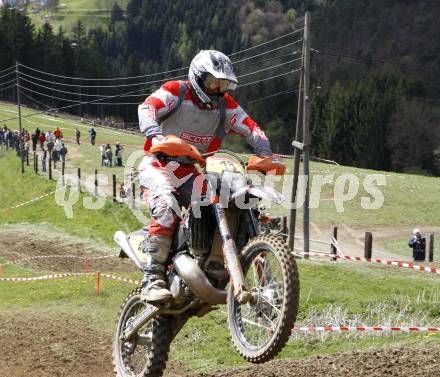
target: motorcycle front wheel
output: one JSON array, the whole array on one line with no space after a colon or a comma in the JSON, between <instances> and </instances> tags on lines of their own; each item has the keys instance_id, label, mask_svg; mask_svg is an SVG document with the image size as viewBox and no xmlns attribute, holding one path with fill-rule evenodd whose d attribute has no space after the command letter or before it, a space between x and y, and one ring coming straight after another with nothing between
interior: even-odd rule
<instances>
[{"instance_id":1,"label":"motorcycle front wheel","mask_svg":"<svg viewBox=\"0 0 440 377\"><path fill-rule=\"evenodd\" d=\"M296 264L290 249L280 237L265 235L261 235L250 240L241 252L241 261L247 287L254 299L245 304L240 304L234 297L232 284L229 288L227 302L228 324L233 343L236 349L243 358L253 363L262 363L273 359L281 350L289 339L292 330L297 316L299 300L299 279Z\"/></svg>"},{"instance_id":2,"label":"motorcycle front wheel","mask_svg":"<svg viewBox=\"0 0 440 377\"><path fill-rule=\"evenodd\" d=\"M165 318L156 318L150 321L139 330L137 335L129 341L122 341L120 337L127 325L138 314L142 312L146 304L140 299L141 289L136 287L126 298L121 306L116 323L116 331L113 343L113 363L115 372L117 377L161 377L165 369L172 337L172 333L170 330L170 320Z\"/></svg>"}]
</instances>

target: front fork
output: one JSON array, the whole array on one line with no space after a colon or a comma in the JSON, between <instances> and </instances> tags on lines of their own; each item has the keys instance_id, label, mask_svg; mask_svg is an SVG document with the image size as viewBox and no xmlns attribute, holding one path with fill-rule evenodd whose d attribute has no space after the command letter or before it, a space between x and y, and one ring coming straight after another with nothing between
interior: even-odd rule
<instances>
[{"instance_id":1,"label":"front fork","mask_svg":"<svg viewBox=\"0 0 440 377\"><path fill-rule=\"evenodd\" d=\"M223 252L226 265L232 281L234 292L234 296L239 303L241 304L249 302L253 297L251 293L247 290L244 276L235 242L230 233L225 211L220 203L215 203L213 206L218 225L219 230L223 243Z\"/></svg>"}]
</instances>

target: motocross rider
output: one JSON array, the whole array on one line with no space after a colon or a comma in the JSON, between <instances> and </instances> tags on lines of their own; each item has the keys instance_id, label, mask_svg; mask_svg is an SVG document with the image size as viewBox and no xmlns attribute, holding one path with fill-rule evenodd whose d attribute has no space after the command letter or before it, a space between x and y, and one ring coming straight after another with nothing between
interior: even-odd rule
<instances>
[{"instance_id":1,"label":"motocross rider","mask_svg":"<svg viewBox=\"0 0 440 377\"><path fill-rule=\"evenodd\" d=\"M171 301L172 295L165 284L165 267L170 251L173 234L179 221L179 217L172 208L177 198L179 205L187 206L190 201L185 193L192 189L193 180L198 174L193 164L180 163L177 168L170 169L166 166L170 161L165 158L157 158L149 152L151 147L166 140L167 135L174 135L194 146L202 153L212 152L218 150L226 134L238 134L246 137L248 142L253 146L257 156L264 157L272 156L270 142L256 122L249 117L227 91L235 89L238 82L233 70L231 60L223 53L213 50L202 50L193 59L189 68L188 81L170 81L165 83L139 106L138 110L140 129L146 138L144 149L146 154L139 168L139 180L152 217L148 235L141 245L143 253L148 253L148 262L144 270L145 277L143 281L142 298L146 301L154 303ZM179 179L191 176L183 185L179 185Z\"/></svg>"}]
</instances>

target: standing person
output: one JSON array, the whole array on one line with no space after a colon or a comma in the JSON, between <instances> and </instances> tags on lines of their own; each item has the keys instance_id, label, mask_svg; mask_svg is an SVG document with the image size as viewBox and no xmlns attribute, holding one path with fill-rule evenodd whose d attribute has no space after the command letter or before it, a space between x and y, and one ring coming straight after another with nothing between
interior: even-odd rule
<instances>
[{"instance_id":1,"label":"standing person","mask_svg":"<svg viewBox=\"0 0 440 377\"><path fill-rule=\"evenodd\" d=\"M54 147L54 143L51 137L47 142L47 147L49 155L51 154Z\"/></svg>"},{"instance_id":2,"label":"standing person","mask_svg":"<svg viewBox=\"0 0 440 377\"><path fill-rule=\"evenodd\" d=\"M165 302L174 298L165 283L166 264L169 256L173 234L180 220L169 204L175 202L174 194L185 196L185 190L198 174L195 167L188 171L188 167L180 166L171 174L167 169L165 161L160 161L150 153L150 147L164 141L167 136L176 135L204 153L218 151L226 134L238 134L246 137L248 142L253 148L256 155L250 158L251 165L264 161L279 172L285 171L285 166L281 160L273 157L269 140L261 129L227 91L236 89L238 81L233 70L231 60L221 52L208 49L197 54L190 64L187 81L168 81L142 103L138 109L140 130L146 137L144 148L146 155L140 165L139 180L152 217L148 235L143 243L142 250L148 253L149 259L144 269L144 276L141 295L142 299L149 302ZM189 176L192 181L187 180L184 187L177 187L172 178Z\"/></svg>"},{"instance_id":3,"label":"standing person","mask_svg":"<svg viewBox=\"0 0 440 377\"><path fill-rule=\"evenodd\" d=\"M46 140L46 138L44 132L41 132L39 136L39 141L41 150L45 149L44 148L44 144Z\"/></svg>"},{"instance_id":4,"label":"standing person","mask_svg":"<svg viewBox=\"0 0 440 377\"><path fill-rule=\"evenodd\" d=\"M103 144L100 146L101 160L101 166L104 166L105 158L105 152L106 148L105 144Z\"/></svg>"},{"instance_id":5,"label":"standing person","mask_svg":"<svg viewBox=\"0 0 440 377\"><path fill-rule=\"evenodd\" d=\"M5 125L4 127L4 136L3 134L4 141L6 148L7 151L10 146L9 141L9 136L10 132L8 128Z\"/></svg>"},{"instance_id":6,"label":"standing person","mask_svg":"<svg viewBox=\"0 0 440 377\"><path fill-rule=\"evenodd\" d=\"M32 151L35 152L36 150L38 138L36 132L34 132L34 134L33 132L31 136L32 146Z\"/></svg>"},{"instance_id":7,"label":"standing person","mask_svg":"<svg viewBox=\"0 0 440 377\"><path fill-rule=\"evenodd\" d=\"M14 148L15 142L14 144L15 134L11 131L13 130L9 130L8 139L8 144L10 148Z\"/></svg>"},{"instance_id":8,"label":"standing person","mask_svg":"<svg viewBox=\"0 0 440 377\"><path fill-rule=\"evenodd\" d=\"M122 167L122 158L123 148L120 144L119 141L116 145L115 153L115 157L116 161L115 162L115 166Z\"/></svg>"},{"instance_id":9,"label":"standing person","mask_svg":"<svg viewBox=\"0 0 440 377\"><path fill-rule=\"evenodd\" d=\"M57 139L54 144L54 146L52 152L52 158L54 162L54 168L56 168L56 162L60 160L60 153L62 148L62 144L60 140L58 139Z\"/></svg>"},{"instance_id":10,"label":"standing person","mask_svg":"<svg viewBox=\"0 0 440 377\"><path fill-rule=\"evenodd\" d=\"M49 141L53 141L53 135L50 130L45 134L46 142L47 143L49 143Z\"/></svg>"},{"instance_id":11,"label":"standing person","mask_svg":"<svg viewBox=\"0 0 440 377\"><path fill-rule=\"evenodd\" d=\"M43 173L47 172L46 171L47 152L44 148L43 148L41 156L42 170Z\"/></svg>"},{"instance_id":12,"label":"standing person","mask_svg":"<svg viewBox=\"0 0 440 377\"><path fill-rule=\"evenodd\" d=\"M15 131L13 137L13 144L16 151L17 156L20 156L21 154L21 149L20 151L21 144L20 146L22 139L23 141L23 136L18 132L20 131Z\"/></svg>"},{"instance_id":13,"label":"standing person","mask_svg":"<svg viewBox=\"0 0 440 377\"><path fill-rule=\"evenodd\" d=\"M414 229L413 232L413 236L409 241L407 245L413 249L413 260L416 261L423 261L425 260L426 252L426 238L422 237L421 233L419 229Z\"/></svg>"},{"instance_id":14,"label":"standing person","mask_svg":"<svg viewBox=\"0 0 440 377\"><path fill-rule=\"evenodd\" d=\"M62 146L59 152L61 163L65 163L66 161L66 156L68 151L67 148L66 148L64 143L62 143Z\"/></svg>"},{"instance_id":15,"label":"standing person","mask_svg":"<svg viewBox=\"0 0 440 377\"><path fill-rule=\"evenodd\" d=\"M37 140L38 140L41 133L40 129L37 127L35 131L35 136L36 134Z\"/></svg>"},{"instance_id":16,"label":"standing person","mask_svg":"<svg viewBox=\"0 0 440 377\"><path fill-rule=\"evenodd\" d=\"M77 128L75 133L76 137L76 141L79 146L80 144L80 134L81 136L79 129Z\"/></svg>"},{"instance_id":17,"label":"standing person","mask_svg":"<svg viewBox=\"0 0 440 377\"><path fill-rule=\"evenodd\" d=\"M113 153L110 144L107 144L105 151L105 156L106 166L111 167L112 167Z\"/></svg>"},{"instance_id":18,"label":"standing person","mask_svg":"<svg viewBox=\"0 0 440 377\"><path fill-rule=\"evenodd\" d=\"M62 136L62 133L60 129L59 128L58 126L54 132L54 135L56 139L56 140L60 140Z\"/></svg>"},{"instance_id":19,"label":"standing person","mask_svg":"<svg viewBox=\"0 0 440 377\"><path fill-rule=\"evenodd\" d=\"M3 145L4 143L4 129L2 128L0 128L0 145Z\"/></svg>"},{"instance_id":20,"label":"standing person","mask_svg":"<svg viewBox=\"0 0 440 377\"><path fill-rule=\"evenodd\" d=\"M91 127L89 131L90 137L90 141L92 145L95 145L96 139L96 129L95 131L94 127Z\"/></svg>"}]
</instances>

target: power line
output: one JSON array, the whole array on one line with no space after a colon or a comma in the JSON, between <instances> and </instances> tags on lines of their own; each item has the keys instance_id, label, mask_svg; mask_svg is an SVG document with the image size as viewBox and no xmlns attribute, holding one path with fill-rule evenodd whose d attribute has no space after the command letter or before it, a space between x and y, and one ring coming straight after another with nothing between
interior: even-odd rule
<instances>
[{"instance_id":1,"label":"power line","mask_svg":"<svg viewBox=\"0 0 440 377\"><path fill-rule=\"evenodd\" d=\"M440 67L436 66L429 66L416 64L406 63L402 63L394 61L390 61L385 59L380 58L368 57L360 57L356 56L324 51L312 50L312 52L320 55L324 55L341 58L346 58L361 61L365 63L368 62L376 62L380 63L393 65L405 67L426 70L439 70Z\"/></svg>"},{"instance_id":2,"label":"power line","mask_svg":"<svg viewBox=\"0 0 440 377\"><path fill-rule=\"evenodd\" d=\"M19 63L20 66L30 70L50 76L55 77L66 79L80 80L91 81L105 81L124 80L137 79L155 76L171 73L174 73L183 70L188 70L189 66L179 68L150 74L135 76L126 77L106 78L93 78L75 77L55 74L36 69L26 65ZM299 29L294 31L272 39L268 41L258 44L249 48L245 49L229 54L229 56L234 56L276 41L286 37L300 32L305 29Z\"/></svg>"},{"instance_id":3,"label":"power line","mask_svg":"<svg viewBox=\"0 0 440 377\"><path fill-rule=\"evenodd\" d=\"M38 84L38 83L22 78L21 79L21 80L33 85L37 86L42 87L49 90L67 94L81 97L85 96L92 97L98 97L102 98L103 94L94 94L82 93L66 91L58 89L52 88L48 88L47 85ZM137 95L126 95L129 96L140 96L144 94L139 94ZM123 96L121 97L126 97L124 96Z\"/></svg>"},{"instance_id":4,"label":"power line","mask_svg":"<svg viewBox=\"0 0 440 377\"><path fill-rule=\"evenodd\" d=\"M98 85L88 85L72 84L56 82L51 81L43 79L27 74L21 71L20 74L28 78L55 85L64 86L84 88L98 88L102 89L109 88L114 88L145 85L157 83L161 83L165 80L157 80L140 83L125 84L100 86ZM295 41L268 51L247 58L240 61L240 62L255 58L256 57L261 56L298 43L299 41ZM237 78L245 77L271 68L271 67L259 70L248 73L242 75L238 75ZM70 92L64 91L59 89L50 88L55 91L79 96L81 94ZM30 81L23 78L23 80L38 86L46 88L45 85L35 83ZM186 75L170 78L167 80L173 80L186 78ZM299 58L290 61L290 62L297 61L301 60L303 58ZM273 67L276 67L288 63L288 62L277 65ZM90 95L91 97L100 95Z\"/></svg>"},{"instance_id":5,"label":"power line","mask_svg":"<svg viewBox=\"0 0 440 377\"><path fill-rule=\"evenodd\" d=\"M6 71L11 69L15 71L15 66L15 65L8 68L1 70L0 69L0 74Z\"/></svg>"},{"instance_id":6,"label":"power line","mask_svg":"<svg viewBox=\"0 0 440 377\"><path fill-rule=\"evenodd\" d=\"M62 110L72 108L77 106L90 104L98 102L101 100L116 98L121 96L122 95L127 94L131 94L141 91L139 90L140 89L125 93L112 96L104 97L100 99L93 100L84 102L80 102L79 104L74 104L61 107L57 108L52 109L54 110ZM44 111L38 111L33 113L20 116L23 118L27 117L42 114L46 112ZM14 120L20 118L18 117L11 117L13 118L1 119L0 122L2 122Z\"/></svg>"},{"instance_id":7,"label":"power line","mask_svg":"<svg viewBox=\"0 0 440 377\"><path fill-rule=\"evenodd\" d=\"M279 59L285 58L286 57L290 57L290 56L299 54L302 51L298 50L296 50L287 54L277 56L265 59L260 60L255 62L250 62L246 64L246 67L253 65L260 65L264 63Z\"/></svg>"},{"instance_id":8,"label":"power line","mask_svg":"<svg viewBox=\"0 0 440 377\"><path fill-rule=\"evenodd\" d=\"M33 93L46 97L63 101L65 101L73 103L77 103L79 105L92 103L90 102L85 102L69 99L57 97L52 95L46 94L39 92L33 90L22 86L19 87L22 89L27 90ZM132 103L114 103L112 102L108 103L102 102L104 103L98 102L93 102L93 104L98 105L138 105L139 103L140 102ZM108 98L109 97L102 97L97 100L104 100ZM150 94L145 94L148 95Z\"/></svg>"},{"instance_id":9,"label":"power line","mask_svg":"<svg viewBox=\"0 0 440 377\"><path fill-rule=\"evenodd\" d=\"M0 91L2 91L12 88L16 86L16 84L14 84L7 87L3 88L0 88Z\"/></svg>"},{"instance_id":10,"label":"power line","mask_svg":"<svg viewBox=\"0 0 440 377\"><path fill-rule=\"evenodd\" d=\"M283 48L297 44L303 41L302 40L302 39L299 40L295 41L284 45L270 50L264 52L250 57L235 61L235 62L232 63L235 64L250 60L260 56L265 55L272 52L279 50Z\"/></svg>"},{"instance_id":11,"label":"power line","mask_svg":"<svg viewBox=\"0 0 440 377\"><path fill-rule=\"evenodd\" d=\"M0 79L4 77L8 76L12 74L15 74L15 70L12 71L4 75L0 76Z\"/></svg>"},{"instance_id":12,"label":"power line","mask_svg":"<svg viewBox=\"0 0 440 377\"><path fill-rule=\"evenodd\" d=\"M302 68L298 69L290 71L277 75L262 79L247 83L237 86L237 88L251 85L262 82L276 78L287 75L289 74L298 72L302 70Z\"/></svg>"},{"instance_id":13,"label":"power line","mask_svg":"<svg viewBox=\"0 0 440 377\"><path fill-rule=\"evenodd\" d=\"M22 92L23 95L35 102L47 108L47 109L51 109L51 106L49 106L37 100L28 94L24 92Z\"/></svg>"},{"instance_id":14,"label":"power line","mask_svg":"<svg viewBox=\"0 0 440 377\"><path fill-rule=\"evenodd\" d=\"M11 80L3 83L0 83L0 85L4 85L14 82L16 82L16 78L15 78Z\"/></svg>"},{"instance_id":15,"label":"power line","mask_svg":"<svg viewBox=\"0 0 440 377\"><path fill-rule=\"evenodd\" d=\"M290 89L289 89L282 91L274 93L274 94L258 98L249 102L251 104L257 102L274 97L276 97L282 95L293 93L297 91L298 89L298 87Z\"/></svg>"},{"instance_id":16,"label":"power line","mask_svg":"<svg viewBox=\"0 0 440 377\"><path fill-rule=\"evenodd\" d=\"M99 88L103 89L107 88L111 88L128 87L145 85L157 83L160 83L164 81L164 79L158 80L148 81L136 83L127 84L109 85L90 85L72 84L57 82L47 80L32 76L20 71L20 74L29 78L40 81L56 85L73 87L90 88ZM170 79L179 79L187 77L187 75L181 75Z\"/></svg>"},{"instance_id":17,"label":"power line","mask_svg":"<svg viewBox=\"0 0 440 377\"><path fill-rule=\"evenodd\" d=\"M288 64L302 60L302 58L297 58L280 64L264 68L263 68L259 70L238 76L239 77L243 77L251 75L262 72L268 70L276 68Z\"/></svg>"},{"instance_id":18,"label":"power line","mask_svg":"<svg viewBox=\"0 0 440 377\"><path fill-rule=\"evenodd\" d=\"M300 32L304 30L304 28L302 28L291 32L278 37L273 39L256 45L246 49L233 53L229 54L229 56L233 56L241 53L246 52L251 50L262 46L275 41L286 37Z\"/></svg>"},{"instance_id":19,"label":"power line","mask_svg":"<svg viewBox=\"0 0 440 377\"><path fill-rule=\"evenodd\" d=\"M74 77L59 75L40 70L21 64L19 64L20 66L30 70L50 76L55 77L66 79L78 80L93 81L107 81L124 80L137 79L155 76L171 73L177 72L181 70L187 69L190 67L184 67L156 73L137 76L126 77L106 78L94 78Z\"/></svg>"}]
</instances>

